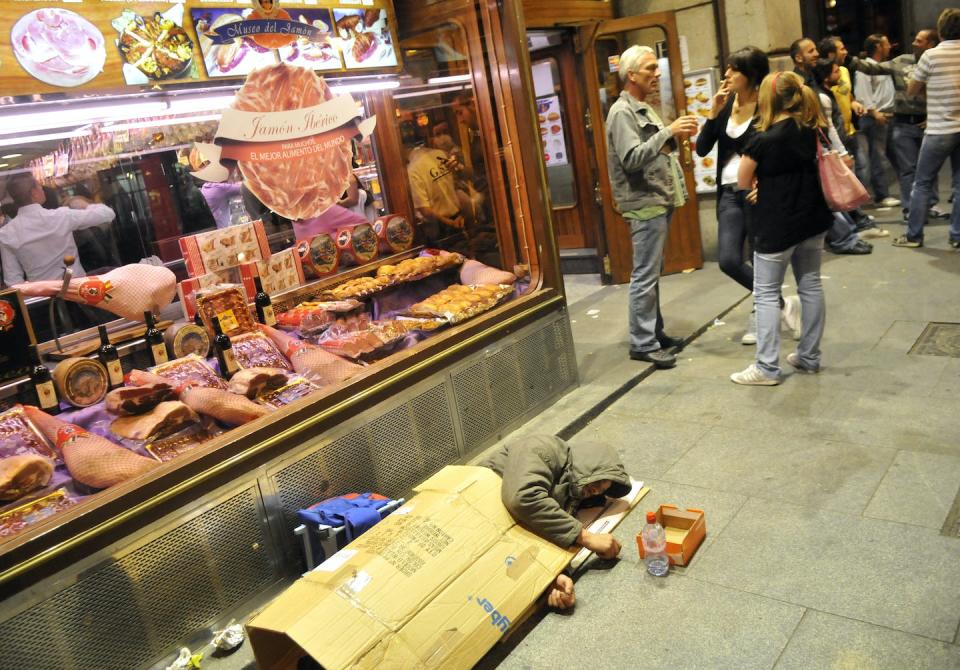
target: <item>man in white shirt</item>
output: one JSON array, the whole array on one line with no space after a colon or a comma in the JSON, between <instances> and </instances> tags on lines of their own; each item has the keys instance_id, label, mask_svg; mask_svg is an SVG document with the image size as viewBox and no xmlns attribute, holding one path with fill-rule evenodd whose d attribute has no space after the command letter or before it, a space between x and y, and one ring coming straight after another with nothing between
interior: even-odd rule
<instances>
[{"instance_id":1,"label":"man in white shirt","mask_svg":"<svg viewBox=\"0 0 960 670\"><path fill-rule=\"evenodd\" d=\"M42 187L31 174L22 174L10 179L6 190L19 208L16 216L0 228L0 258L2 262L4 283L9 286L26 281L59 279L63 274L63 257L70 254L76 258L73 267L74 276L82 276L86 273L78 261L78 251L72 232L114 221L115 212L105 205L92 203L84 197L73 197L68 202L68 206L50 210L42 208L45 197Z\"/></svg>"},{"instance_id":2,"label":"man in white shirt","mask_svg":"<svg viewBox=\"0 0 960 670\"><path fill-rule=\"evenodd\" d=\"M865 186L872 187L875 202L884 207L900 206L900 201L889 195L889 187L885 173L888 123L893 110L895 94L894 82L890 76L884 75L870 76L857 72L854 88L855 97L865 110L859 121L859 129L856 136L857 142L856 173ZM889 39L884 35L874 34L865 39L864 50L867 55L866 62L873 64L887 60L891 49Z\"/></svg>"},{"instance_id":3,"label":"man in white shirt","mask_svg":"<svg viewBox=\"0 0 960 670\"><path fill-rule=\"evenodd\" d=\"M941 41L936 47L926 50L919 59L907 87L907 94L913 96L926 93L927 112L926 125L915 172L906 234L893 240L894 246L913 248L922 247L931 191L940 170L947 158L951 160L954 205L950 216L949 245L960 250L960 8L947 8L940 15L937 28Z\"/></svg>"}]
</instances>

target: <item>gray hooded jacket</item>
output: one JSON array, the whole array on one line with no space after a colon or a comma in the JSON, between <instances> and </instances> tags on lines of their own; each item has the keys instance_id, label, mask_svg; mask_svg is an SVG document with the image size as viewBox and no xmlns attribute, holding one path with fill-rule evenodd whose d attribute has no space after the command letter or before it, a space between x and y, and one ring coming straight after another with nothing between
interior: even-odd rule
<instances>
[{"instance_id":1,"label":"gray hooded jacket","mask_svg":"<svg viewBox=\"0 0 960 670\"><path fill-rule=\"evenodd\" d=\"M508 443L478 464L494 470L503 480L501 492L503 503L518 522L530 530L562 547L574 545L583 527L574 515L583 498L582 489L588 485L601 479L610 479L612 484L606 495L613 498L625 496L631 489L630 479L615 450L608 445L586 444L571 446L554 436L528 436Z\"/></svg>"}]
</instances>

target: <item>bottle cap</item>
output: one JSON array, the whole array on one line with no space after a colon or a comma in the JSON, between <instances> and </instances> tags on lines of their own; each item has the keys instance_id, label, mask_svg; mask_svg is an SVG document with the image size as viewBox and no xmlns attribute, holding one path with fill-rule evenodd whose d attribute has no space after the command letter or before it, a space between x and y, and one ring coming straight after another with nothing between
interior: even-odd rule
<instances>
[{"instance_id":1,"label":"bottle cap","mask_svg":"<svg viewBox=\"0 0 960 670\"><path fill-rule=\"evenodd\" d=\"M657 519L656 517L656 513L652 511L648 511L646 514L646 519L647 523L656 523Z\"/></svg>"}]
</instances>

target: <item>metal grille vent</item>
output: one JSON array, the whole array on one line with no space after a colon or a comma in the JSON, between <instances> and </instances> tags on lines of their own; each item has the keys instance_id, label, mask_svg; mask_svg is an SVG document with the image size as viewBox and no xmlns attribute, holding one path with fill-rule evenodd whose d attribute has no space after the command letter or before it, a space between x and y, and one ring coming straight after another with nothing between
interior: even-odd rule
<instances>
[{"instance_id":1,"label":"metal grille vent","mask_svg":"<svg viewBox=\"0 0 960 670\"><path fill-rule=\"evenodd\" d=\"M264 540L254 489L248 489L119 559L83 577L77 582L0 625L0 657L5 668L48 670L55 668L85 670L140 667L168 653L179 642L211 622L217 615L265 589L275 578Z\"/></svg>"},{"instance_id":2,"label":"metal grille vent","mask_svg":"<svg viewBox=\"0 0 960 670\"><path fill-rule=\"evenodd\" d=\"M452 375L453 386L463 434L464 450L469 453L481 445L488 437L496 432L497 426L491 399L488 394L485 367L485 362L482 360Z\"/></svg>"},{"instance_id":3,"label":"metal grille vent","mask_svg":"<svg viewBox=\"0 0 960 670\"><path fill-rule=\"evenodd\" d=\"M575 363L569 331L563 318L529 333L516 342L505 347L484 359L451 375L462 428L465 452L469 453L497 435L500 430L532 410L543 405L569 387L575 380Z\"/></svg>"},{"instance_id":4,"label":"metal grille vent","mask_svg":"<svg viewBox=\"0 0 960 670\"><path fill-rule=\"evenodd\" d=\"M368 423L322 447L308 456L280 470L275 477L275 484L283 512L288 539L297 523L296 511L321 499L353 491L373 490L394 497L402 495L419 482L459 457L450 409L443 384L439 384Z\"/></svg>"}]
</instances>

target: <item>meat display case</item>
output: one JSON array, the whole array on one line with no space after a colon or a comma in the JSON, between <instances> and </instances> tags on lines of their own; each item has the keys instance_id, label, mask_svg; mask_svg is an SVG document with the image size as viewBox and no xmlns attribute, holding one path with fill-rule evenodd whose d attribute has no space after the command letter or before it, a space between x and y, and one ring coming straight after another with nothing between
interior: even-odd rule
<instances>
[{"instance_id":1,"label":"meat display case","mask_svg":"<svg viewBox=\"0 0 960 670\"><path fill-rule=\"evenodd\" d=\"M0 543L0 654L5 666L23 668L149 668L192 639L247 614L304 569L294 532L296 510L318 500L350 491L373 490L396 498L446 464L464 461L544 409L577 384L577 369L547 201L543 162L534 150L538 136L521 6L514 0L492 3L450 0L426 6L400 5L396 11L401 49L412 53L430 46L466 57L470 73L453 75L474 88L476 119L463 137L477 147L472 159L484 161L498 247L505 267L526 266L530 274L530 289L510 301L395 354L342 385L307 398L166 463L146 477L116 485ZM394 123L381 123L377 132L377 160L383 175L403 174L400 129ZM365 94L368 105L382 119L424 113L387 92ZM393 211L415 215L405 180L384 180L384 194ZM280 306L294 304L303 290L275 297ZM343 275L321 281L310 290L344 279Z\"/></svg>"}]
</instances>

